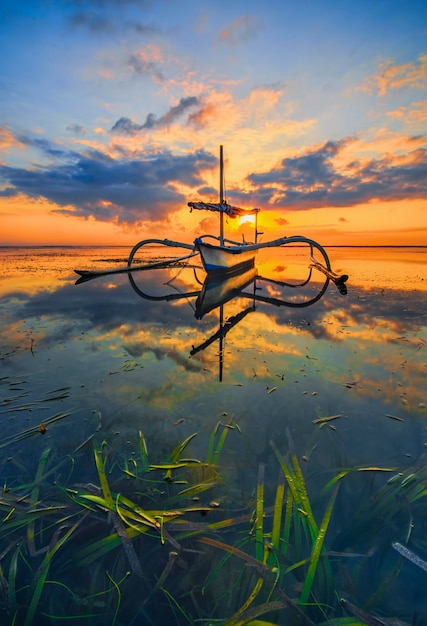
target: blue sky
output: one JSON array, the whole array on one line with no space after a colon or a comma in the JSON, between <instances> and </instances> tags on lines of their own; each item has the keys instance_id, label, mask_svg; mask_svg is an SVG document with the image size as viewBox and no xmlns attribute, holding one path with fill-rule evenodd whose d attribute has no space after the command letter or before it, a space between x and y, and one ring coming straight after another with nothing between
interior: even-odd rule
<instances>
[{"instance_id":1,"label":"blue sky","mask_svg":"<svg viewBox=\"0 0 427 626\"><path fill-rule=\"evenodd\" d=\"M35 243L130 242L135 232L149 235L169 229L190 237L196 225L185 216L186 200L213 200L217 191L218 145L224 144L227 161L227 192L232 201L263 208L267 230L273 231L286 224L290 234L309 234L311 229L329 243L352 243L362 235L372 243L422 243L427 233L427 169L426 146L427 112L427 3L416 0L365 2L334 1L204 2L161 0L8 2L0 0L0 219L3 224L0 244Z\"/></svg>"}]
</instances>

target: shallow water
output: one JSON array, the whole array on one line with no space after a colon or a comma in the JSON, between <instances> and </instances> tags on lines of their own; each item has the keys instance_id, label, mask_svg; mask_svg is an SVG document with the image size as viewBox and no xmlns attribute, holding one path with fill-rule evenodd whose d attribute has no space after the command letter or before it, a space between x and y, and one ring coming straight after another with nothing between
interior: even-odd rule
<instances>
[{"instance_id":1,"label":"shallow water","mask_svg":"<svg viewBox=\"0 0 427 626\"><path fill-rule=\"evenodd\" d=\"M392 542L405 544L427 561L426 523L427 367L427 248L329 248L333 270L350 275L346 296L314 270L308 282L307 258L301 248L259 254L257 288L250 282L241 294L196 320L196 298L204 278L203 270L190 267L134 272L134 284L123 274L107 276L76 286L74 270L125 266L129 250L118 248L0 248L0 375L2 431L0 462L3 491L1 517L10 521L16 513L6 495L32 498L46 506L59 501L58 491L98 482L93 446L104 454L113 492L129 496L142 490L128 477L141 458L140 431L144 436L151 464L164 462L180 442L197 432L181 456L205 460L214 432L227 434L221 452L221 482L205 492L189 494L185 506L215 504L215 511L193 513L197 521L229 519L248 514L248 520L224 534L211 534L229 545L242 545L253 555L250 515L254 512L260 466L265 473L265 526L270 523L280 467L273 445L290 464L293 454L302 468L315 518L320 525L329 498L328 481L348 469L379 468L352 472L341 478L324 548L336 554L331 563L335 594L317 598L323 612L310 615L314 623L348 615L338 602L340 596L375 614L419 624L426 623L425 572L393 549ZM135 596L134 574L121 583L120 605L113 582L127 576L122 546L92 562L82 583L82 567L70 556L85 542L80 529L59 553L49 574L67 588L67 610L74 623L107 623L98 615L118 607L116 624L203 623L229 619L252 591L248 582L247 596L236 599L221 579L237 575L231 566L212 577L218 566L215 548L192 544L166 579L163 593L155 585L176 546L153 536L133 541L143 568L145 603ZM22 524L22 548L15 549L16 527L0 536L3 576L9 586L14 568L17 588L29 586L43 557L27 555L28 525ZM63 616L46 583L35 611L35 624L63 623ZM3 593L2 615L23 624L33 595ZM114 533L114 527L98 510L86 530L93 543L100 539L99 532ZM50 525L40 519L36 525L36 545L45 548L58 520ZM294 623L278 609L264 618L272 623ZM48 450L47 473L35 480L42 456ZM150 496L153 508L160 508L158 492L163 476ZM297 577L287 593L296 599L301 583ZM100 606L84 597L89 586ZM172 503L174 484L163 487ZM104 592L93 582L102 576ZM414 496L413 483L419 484L419 496ZM68 529L77 515L63 522ZM265 303L252 295L273 299ZM233 566L239 572L244 561Z\"/></svg>"}]
</instances>

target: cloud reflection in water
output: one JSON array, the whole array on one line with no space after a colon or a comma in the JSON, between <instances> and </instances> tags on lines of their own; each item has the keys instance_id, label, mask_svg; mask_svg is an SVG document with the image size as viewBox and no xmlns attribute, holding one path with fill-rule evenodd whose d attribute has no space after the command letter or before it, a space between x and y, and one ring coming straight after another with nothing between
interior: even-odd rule
<instances>
[{"instance_id":1,"label":"cloud reflection in water","mask_svg":"<svg viewBox=\"0 0 427 626\"><path fill-rule=\"evenodd\" d=\"M150 413L160 407L170 412L160 418L166 420L197 415L197 425L212 421L224 410L239 413L249 432L247 437L259 439L260 415L263 429L283 435L286 426L305 441L313 419L322 414L344 412L347 417L336 430L348 432L361 442L360 459L353 445L347 451L356 463L365 458L371 446L366 444L366 427L388 431L399 426L384 418L388 412L412 421L425 412L425 309L423 292L354 286L350 278L349 294L343 298L331 284L321 299L312 306L303 309L273 306L260 301L225 337L223 385L218 385L218 341L191 357L192 349L217 331L219 311L215 309L198 322L194 316L195 297L163 301L143 299L132 289L126 276L104 278L76 287L71 281L52 279L50 286L32 294L16 291L9 295L8 311L13 310L14 322L4 329L4 336L19 342L24 328L33 337L36 353L33 362L52 367L53 377L64 378L78 389L91 389L89 396L80 393L82 406L101 405L106 415L114 406L115 420L132 428L135 414L141 409L150 424ZM201 288L192 270L146 272L135 279L138 287L153 298L193 292ZM310 282L306 288L299 290L266 283L259 293L266 297L286 296L291 303L300 297L312 298L323 284ZM238 297L224 305L224 320L230 319L251 304L250 298ZM265 267L278 269L274 278L283 280L292 269L289 262L268 259ZM23 320L18 333L16 324L17 318ZM372 420L361 428L367 414ZM370 454L375 455L378 448L373 445ZM174 276L173 286L166 284Z\"/></svg>"}]
</instances>

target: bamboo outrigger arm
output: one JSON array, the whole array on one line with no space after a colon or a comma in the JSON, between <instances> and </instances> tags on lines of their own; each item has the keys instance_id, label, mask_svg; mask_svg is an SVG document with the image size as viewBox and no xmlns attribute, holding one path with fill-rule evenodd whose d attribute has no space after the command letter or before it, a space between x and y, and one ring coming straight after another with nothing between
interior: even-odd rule
<instances>
[{"instance_id":1,"label":"bamboo outrigger arm","mask_svg":"<svg viewBox=\"0 0 427 626\"><path fill-rule=\"evenodd\" d=\"M136 244L131 251L126 267L117 268L102 270L73 270L81 277L76 281L76 285L103 276L115 274L119 274L160 268L169 266L173 263L179 262L190 258L199 254L198 250L195 250L194 245L165 239L146 239ZM164 260L143 264L136 264L132 265L133 260L136 253L140 248L148 244L154 244L163 245L171 247L180 247L192 251L188 254Z\"/></svg>"},{"instance_id":2,"label":"bamboo outrigger arm","mask_svg":"<svg viewBox=\"0 0 427 626\"><path fill-rule=\"evenodd\" d=\"M311 263L310 267L313 267L317 269L333 282L334 282L341 294L347 294L347 287L345 284L348 279L348 275L344 274L340 275L332 271L330 267L328 268L324 266L311 256L310 257Z\"/></svg>"}]
</instances>

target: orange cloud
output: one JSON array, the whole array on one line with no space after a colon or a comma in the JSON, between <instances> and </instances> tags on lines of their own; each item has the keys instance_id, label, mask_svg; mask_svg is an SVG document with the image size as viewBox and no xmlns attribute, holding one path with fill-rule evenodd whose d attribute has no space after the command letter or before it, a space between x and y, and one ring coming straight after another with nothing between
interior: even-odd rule
<instances>
[{"instance_id":1,"label":"orange cloud","mask_svg":"<svg viewBox=\"0 0 427 626\"><path fill-rule=\"evenodd\" d=\"M218 109L213 103L209 103L199 110L189 116L188 121L199 129L205 127L212 119L214 117L218 116Z\"/></svg>"},{"instance_id":2,"label":"orange cloud","mask_svg":"<svg viewBox=\"0 0 427 626\"><path fill-rule=\"evenodd\" d=\"M386 95L389 90L406 88L415 89L425 89L427 81L427 55L420 55L417 62L411 62L400 64L393 64L391 60L379 66L379 71L374 75L368 78L365 83L361 88L369 92L376 92L381 97Z\"/></svg>"},{"instance_id":3,"label":"orange cloud","mask_svg":"<svg viewBox=\"0 0 427 626\"><path fill-rule=\"evenodd\" d=\"M23 143L19 141L15 135L5 126L0 126L0 150L6 152L10 149L16 147L21 148L25 147Z\"/></svg>"},{"instance_id":4,"label":"orange cloud","mask_svg":"<svg viewBox=\"0 0 427 626\"><path fill-rule=\"evenodd\" d=\"M427 122L427 101L423 100L414 102L409 106L402 106L397 109L393 111L389 111L387 114L390 118L403 120L410 124L416 124L423 123Z\"/></svg>"},{"instance_id":5,"label":"orange cloud","mask_svg":"<svg viewBox=\"0 0 427 626\"><path fill-rule=\"evenodd\" d=\"M267 85L259 87L254 88L251 92L248 99L248 104L256 108L261 107L274 107L279 101L283 94L284 90L284 85L277 84L269 86Z\"/></svg>"},{"instance_id":6,"label":"orange cloud","mask_svg":"<svg viewBox=\"0 0 427 626\"><path fill-rule=\"evenodd\" d=\"M426 144L426 140L424 136L409 136L400 132L395 132L383 127L368 129L363 135L353 135L350 140L342 144L341 149L335 160L335 164L339 167L345 166L355 160L366 158L378 157L378 155L389 155L398 154L405 150L413 150L418 147L422 147Z\"/></svg>"},{"instance_id":7,"label":"orange cloud","mask_svg":"<svg viewBox=\"0 0 427 626\"><path fill-rule=\"evenodd\" d=\"M282 226L290 224L288 223L290 222L286 219L282 217L280 217L275 220L278 226Z\"/></svg>"}]
</instances>

